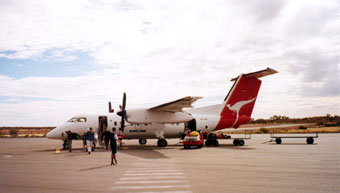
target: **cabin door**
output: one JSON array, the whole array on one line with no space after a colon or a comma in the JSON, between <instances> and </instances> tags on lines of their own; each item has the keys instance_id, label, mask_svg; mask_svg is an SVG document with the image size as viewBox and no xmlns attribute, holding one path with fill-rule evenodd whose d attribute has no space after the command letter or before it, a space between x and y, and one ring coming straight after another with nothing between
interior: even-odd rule
<instances>
[{"instance_id":1,"label":"cabin door","mask_svg":"<svg viewBox=\"0 0 340 193\"><path fill-rule=\"evenodd\" d=\"M103 134L105 131L105 127L106 129L108 125L107 116L99 116L99 120L98 131L99 140L100 144L102 144L103 138Z\"/></svg>"}]
</instances>

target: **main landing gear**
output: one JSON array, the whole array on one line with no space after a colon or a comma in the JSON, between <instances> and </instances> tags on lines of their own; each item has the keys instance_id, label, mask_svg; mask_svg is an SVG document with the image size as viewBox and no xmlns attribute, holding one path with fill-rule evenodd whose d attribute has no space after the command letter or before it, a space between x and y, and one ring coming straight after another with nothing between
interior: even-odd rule
<instances>
[{"instance_id":1,"label":"main landing gear","mask_svg":"<svg viewBox=\"0 0 340 193\"><path fill-rule=\"evenodd\" d=\"M147 143L147 139L139 139L139 144L141 145L145 145Z\"/></svg>"},{"instance_id":2,"label":"main landing gear","mask_svg":"<svg viewBox=\"0 0 340 193\"><path fill-rule=\"evenodd\" d=\"M164 139L159 139L157 143L158 147L166 147L168 144L166 140Z\"/></svg>"},{"instance_id":3,"label":"main landing gear","mask_svg":"<svg viewBox=\"0 0 340 193\"><path fill-rule=\"evenodd\" d=\"M245 143L243 139L234 139L233 142L234 146L244 146Z\"/></svg>"}]
</instances>

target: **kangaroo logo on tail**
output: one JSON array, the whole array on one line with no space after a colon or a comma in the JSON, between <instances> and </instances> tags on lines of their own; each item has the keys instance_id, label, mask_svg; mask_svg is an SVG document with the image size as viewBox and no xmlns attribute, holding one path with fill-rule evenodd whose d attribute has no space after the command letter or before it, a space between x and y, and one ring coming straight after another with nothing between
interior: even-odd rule
<instances>
[{"instance_id":1,"label":"kangaroo logo on tail","mask_svg":"<svg viewBox=\"0 0 340 193\"><path fill-rule=\"evenodd\" d=\"M240 101L236 103L232 106L229 105L231 104L227 104L226 107L228 107L231 111L235 111L236 113L236 119L232 126L233 127L237 122L239 118L239 114L240 110L243 106L252 102L256 99L256 97L250 100L244 101Z\"/></svg>"}]
</instances>

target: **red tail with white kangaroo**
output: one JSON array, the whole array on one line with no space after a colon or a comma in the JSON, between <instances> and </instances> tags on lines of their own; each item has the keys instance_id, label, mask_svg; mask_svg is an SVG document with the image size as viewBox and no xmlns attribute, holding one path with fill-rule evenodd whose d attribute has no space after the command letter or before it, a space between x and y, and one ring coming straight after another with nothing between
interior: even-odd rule
<instances>
[{"instance_id":1,"label":"red tail with white kangaroo","mask_svg":"<svg viewBox=\"0 0 340 193\"><path fill-rule=\"evenodd\" d=\"M230 81L235 81L234 84L225 99L222 105L222 109L220 115L220 120L215 129L213 130L218 130L226 128L238 128L242 124L248 123L251 119L251 115L254 107L261 84L262 81L258 79L278 72L272 69L268 68L264 70L246 74L242 74Z\"/></svg>"}]
</instances>

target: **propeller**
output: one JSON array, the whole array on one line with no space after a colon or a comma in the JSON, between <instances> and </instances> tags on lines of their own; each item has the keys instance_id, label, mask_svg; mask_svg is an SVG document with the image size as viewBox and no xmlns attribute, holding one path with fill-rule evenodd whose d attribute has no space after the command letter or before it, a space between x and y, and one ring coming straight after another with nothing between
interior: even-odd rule
<instances>
[{"instance_id":1,"label":"propeller","mask_svg":"<svg viewBox=\"0 0 340 193\"><path fill-rule=\"evenodd\" d=\"M117 115L121 116L121 131L124 132L125 123L126 115L126 109L125 111L126 103L126 94L124 91L122 104L121 109L121 111L117 112Z\"/></svg>"},{"instance_id":2,"label":"propeller","mask_svg":"<svg viewBox=\"0 0 340 193\"><path fill-rule=\"evenodd\" d=\"M113 113L114 111L114 109L112 109L112 106L110 101L109 103L109 113Z\"/></svg>"}]
</instances>

